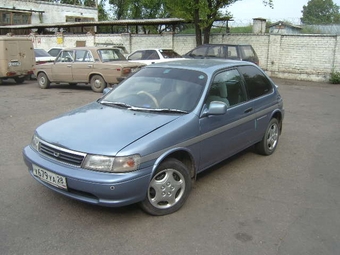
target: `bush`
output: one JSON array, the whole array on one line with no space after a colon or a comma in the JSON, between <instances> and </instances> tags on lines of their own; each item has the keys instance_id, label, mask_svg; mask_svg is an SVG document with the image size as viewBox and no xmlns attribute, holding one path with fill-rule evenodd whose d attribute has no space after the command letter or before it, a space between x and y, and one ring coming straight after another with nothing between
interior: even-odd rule
<instances>
[{"instance_id":1,"label":"bush","mask_svg":"<svg viewBox=\"0 0 340 255\"><path fill-rule=\"evenodd\" d=\"M329 82L333 84L340 84L340 72L332 72L330 75L330 77Z\"/></svg>"}]
</instances>

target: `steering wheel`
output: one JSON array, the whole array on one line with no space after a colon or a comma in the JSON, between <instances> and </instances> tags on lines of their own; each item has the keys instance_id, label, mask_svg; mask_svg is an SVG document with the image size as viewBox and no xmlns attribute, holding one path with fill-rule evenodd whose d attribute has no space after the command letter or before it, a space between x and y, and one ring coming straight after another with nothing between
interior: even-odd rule
<instances>
[{"instance_id":1,"label":"steering wheel","mask_svg":"<svg viewBox=\"0 0 340 255\"><path fill-rule=\"evenodd\" d=\"M153 95L148 92L144 91L140 91L136 94L141 95L139 94L144 94L150 97L154 103L157 108L159 108L159 104L157 100Z\"/></svg>"}]
</instances>

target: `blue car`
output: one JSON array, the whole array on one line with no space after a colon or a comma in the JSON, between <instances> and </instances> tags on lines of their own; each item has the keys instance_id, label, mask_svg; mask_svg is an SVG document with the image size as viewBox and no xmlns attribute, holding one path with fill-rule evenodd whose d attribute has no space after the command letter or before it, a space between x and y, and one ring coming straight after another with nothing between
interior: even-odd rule
<instances>
[{"instance_id":1,"label":"blue car","mask_svg":"<svg viewBox=\"0 0 340 255\"><path fill-rule=\"evenodd\" d=\"M194 60L189 59L150 65L133 74L114 89L106 89L103 96L96 101L55 118L43 124L36 129L30 144L23 149L24 160L32 177L40 183L53 190L68 197L93 204L115 207L138 203L144 211L152 215L164 215L172 213L180 209L187 199L192 187L192 182L200 172L253 145L260 154L269 155L274 152L278 144L284 116L283 102L276 85L258 66L249 62L210 59Z\"/></svg>"}]
</instances>

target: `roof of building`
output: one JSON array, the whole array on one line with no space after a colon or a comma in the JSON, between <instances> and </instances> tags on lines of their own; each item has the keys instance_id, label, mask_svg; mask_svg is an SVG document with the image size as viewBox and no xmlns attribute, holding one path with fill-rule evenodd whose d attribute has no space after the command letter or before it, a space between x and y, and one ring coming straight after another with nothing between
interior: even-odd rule
<instances>
[{"instance_id":1,"label":"roof of building","mask_svg":"<svg viewBox=\"0 0 340 255\"><path fill-rule=\"evenodd\" d=\"M132 25L159 25L159 24L163 25L170 24L174 25L183 23L187 23L184 19L176 18L165 18L163 19L140 19L122 20L100 21L75 22L50 23L25 24L18 25L14 25L0 26L1 29L22 29L45 28L63 28L67 27L96 26L123 26Z\"/></svg>"},{"instance_id":2,"label":"roof of building","mask_svg":"<svg viewBox=\"0 0 340 255\"><path fill-rule=\"evenodd\" d=\"M269 28L271 27L278 26L283 26L290 27L296 29L303 29L299 26L293 25L285 22L283 21L280 21L276 22L270 25Z\"/></svg>"}]
</instances>

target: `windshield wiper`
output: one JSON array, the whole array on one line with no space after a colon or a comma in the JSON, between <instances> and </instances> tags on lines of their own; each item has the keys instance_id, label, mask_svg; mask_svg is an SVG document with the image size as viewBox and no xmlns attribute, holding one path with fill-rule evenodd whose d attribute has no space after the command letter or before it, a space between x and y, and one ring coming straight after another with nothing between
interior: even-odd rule
<instances>
[{"instance_id":1,"label":"windshield wiper","mask_svg":"<svg viewBox=\"0 0 340 255\"><path fill-rule=\"evenodd\" d=\"M100 103L105 105L112 106L117 106L126 108L130 109L132 106L128 104L121 102L117 102L105 101L101 101Z\"/></svg>"},{"instance_id":2,"label":"windshield wiper","mask_svg":"<svg viewBox=\"0 0 340 255\"><path fill-rule=\"evenodd\" d=\"M152 109L150 110L158 112L173 113L189 113L186 111L177 109L165 108L161 108L159 109Z\"/></svg>"}]
</instances>

